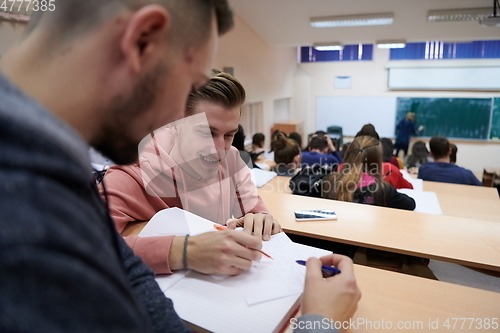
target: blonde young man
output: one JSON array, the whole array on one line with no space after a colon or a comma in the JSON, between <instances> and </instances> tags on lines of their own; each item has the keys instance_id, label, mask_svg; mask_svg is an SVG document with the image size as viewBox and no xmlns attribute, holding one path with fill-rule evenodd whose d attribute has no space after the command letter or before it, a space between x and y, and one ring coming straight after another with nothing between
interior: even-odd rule
<instances>
[{"instance_id":1,"label":"blonde young man","mask_svg":"<svg viewBox=\"0 0 500 333\"><path fill-rule=\"evenodd\" d=\"M144 140L138 163L128 166L113 166L108 170L100 187L109 204L110 213L114 220L118 231L122 231L128 222L147 221L158 211L171 207L179 207L210 220L234 228L238 225L245 227L245 233L211 233L190 237L187 241L187 264L189 268L205 273L237 275L242 269L250 269L252 260L260 260L260 253L248 249L254 240L249 235L269 241L271 235L281 231L280 225L273 218L260 198L252 181L250 170L241 159L238 151L231 144L240 120L240 109L245 100L245 89L232 75L215 71L206 85L189 95L186 113L188 117L160 129ZM126 241L143 260L158 273L169 273L183 268L183 248L185 237L164 236L155 238L125 237Z\"/></svg>"}]
</instances>

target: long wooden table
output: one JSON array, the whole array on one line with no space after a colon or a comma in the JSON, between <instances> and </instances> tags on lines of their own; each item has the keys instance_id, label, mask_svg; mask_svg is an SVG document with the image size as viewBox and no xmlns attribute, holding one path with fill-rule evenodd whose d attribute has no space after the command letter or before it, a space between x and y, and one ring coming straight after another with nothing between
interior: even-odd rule
<instances>
[{"instance_id":1,"label":"long wooden table","mask_svg":"<svg viewBox=\"0 0 500 333\"><path fill-rule=\"evenodd\" d=\"M269 210L280 223L285 231L289 233L393 252L438 260L491 270L500 271L500 223L489 221L474 220L444 215L434 215L396 209L293 195L278 189L283 183L278 179L268 185L273 185L272 192L269 186L260 188L259 193ZM339 220L327 222L295 222L293 211L302 209L335 209Z\"/></svg>"},{"instance_id":2,"label":"long wooden table","mask_svg":"<svg viewBox=\"0 0 500 333\"><path fill-rule=\"evenodd\" d=\"M355 273L358 285L362 292L362 297L358 305L358 309L352 320L356 324L355 329L347 331L360 333L393 331L424 332L477 332L479 323L484 324L488 319L491 326L493 318L497 318L496 322L500 321L500 293L496 293L398 273L378 269L359 265L355 265ZM144 226L145 222L133 224L126 229L129 235L137 235ZM466 321L463 329L459 329L464 321L459 318L475 318L472 327L470 320ZM399 325L405 329L397 329ZM292 331L289 326L287 333ZM499 331L492 329L487 331Z\"/></svg>"},{"instance_id":3,"label":"long wooden table","mask_svg":"<svg viewBox=\"0 0 500 333\"><path fill-rule=\"evenodd\" d=\"M424 191L435 192L438 198L442 211L444 215L454 216L487 221L500 222L500 200L496 188L476 186L452 184L438 182L424 181L423 186Z\"/></svg>"},{"instance_id":4,"label":"long wooden table","mask_svg":"<svg viewBox=\"0 0 500 333\"><path fill-rule=\"evenodd\" d=\"M368 267L355 264L355 273L358 285L362 293L362 297L358 305L358 309L351 321L358 324L346 332L484 332L496 332L500 331L500 325L495 329L484 330L478 328L480 323L484 325L487 317L490 325L494 317L498 323L500 319L500 293L496 293L398 273ZM286 333L291 333L293 329L289 327ZM460 318L473 318L465 321Z\"/></svg>"},{"instance_id":5,"label":"long wooden table","mask_svg":"<svg viewBox=\"0 0 500 333\"><path fill-rule=\"evenodd\" d=\"M423 190L436 193L443 215L494 222L500 222L500 200L497 190L494 188L475 186L443 183L439 182L423 181ZM282 193L291 193L288 184L290 177L277 176L262 187L258 189L259 193L267 192Z\"/></svg>"}]
</instances>

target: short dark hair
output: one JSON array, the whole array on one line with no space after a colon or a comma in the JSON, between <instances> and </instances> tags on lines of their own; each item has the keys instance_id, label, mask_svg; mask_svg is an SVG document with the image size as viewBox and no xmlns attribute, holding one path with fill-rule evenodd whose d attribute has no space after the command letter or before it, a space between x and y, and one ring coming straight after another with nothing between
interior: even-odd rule
<instances>
[{"instance_id":1,"label":"short dark hair","mask_svg":"<svg viewBox=\"0 0 500 333\"><path fill-rule=\"evenodd\" d=\"M238 126L238 130L233 137L232 146L236 148L240 151L245 151L245 146L244 142L245 140L245 136L243 127L239 124Z\"/></svg>"},{"instance_id":2,"label":"short dark hair","mask_svg":"<svg viewBox=\"0 0 500 333\"><path fill-rule=\"evenodd\" d=\"M450 143L451 152L450 157L450 163L456 164L457 156L458 149L456 145L452 143Z\"/></svg>"},{"instance_id":3,"label":"short dark hair","mask_svg":"<svg viewBox=\"0 0 500 333\"><path fill-rule=\"evenodd\" d=\"M328 143L326 138L324 136L320 137L321 136L316 136L312 138L309 144L309 149L317 149L321 151L328 147Z\"/></svg>"},{"instance_id":4,"label":"short dark hair","mask_svg":"<svg viewBox=\"0 0 500 333\"><path fill-rule=\"evenodd\" d=\"M289 134L288 137L298 143L300 149L302 149L302 138L300 134L296 132L293 132Z\"/></svg>"},{"instance_id":5,"label":"short dark hair","mask_svg":"<svg viewBox=\"0 0 500 333\"><path fill-rule=\"evenodd\" d=\"M253 135L252 140L252 144L261 147L263 147L263 144L265 140L265 135L262 133L257 133Z\"/></svg>"},{"instance_id":6,"label":"short dark hair","mask_svg":"<svg viewBox=\"0 0 500 333\"><path fill-rule=\"evenodd\" d=\"M438 159L449 156L450 146L450 144L447 138L443 136L433 136L430 140L429 144L431 152L434 158L434 159Z\"/></svg>"},{"instance_id":7,"label":"short dark hair","mask_svg":"<svg viewBox=\"0 0 500 333\"><path fill-rule=\"evenodd\" d=\"M387 138L382 138L381 137L380 142L382 145L383 158L383 162L389 162L392 156L393 156L394 146L394 145L391 139Z\"/></svg>"},{"instance_id":8,"label":"short dark hair","mask_svg":"<svg viewBox=\"0 0 500 333\"><path fill-rule=\"evenodd\" d=\"M233 14L227 0L62 0L57 2L57 10L51 11L40 11L34 12L24 33L29 34L36 28L42 25L49 29L54 39L70 40L78 36L89 32L102 25L123 10L137 10L149 4L158 4L166 8L171 16L169 38L174 41L174 45L185 46L199 45L208 39L211 29L212 15L215 14L219 36L225 33L234 26Z\"/></svg>"}]
</instances>

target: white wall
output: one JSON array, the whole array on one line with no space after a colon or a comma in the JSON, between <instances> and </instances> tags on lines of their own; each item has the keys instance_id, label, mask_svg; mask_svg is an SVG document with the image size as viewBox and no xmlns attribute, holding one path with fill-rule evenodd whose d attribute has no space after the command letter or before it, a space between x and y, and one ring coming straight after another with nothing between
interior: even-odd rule
<instances>
[{"instance_id":1,"label":"white wall","mask_svg":"<svg viewBox=\"0 0 500 333\"><path fill-rule=\"evenodd\" d=\"M286 47L273 47L268 44L249 27L237 14L235 20L235 28L221 38L216 63L216 68L233 67L235 76L245 87L247 94L247 102L263 102L264 120L264 133L266 137L266 145L269 145L269 133L273 123L275 100L291 98L293 91L293 75L297 66L297 53L296 48ZM291 112L293 119L293 106Z\"/></svg>"},{"instance_id":2,"label":"white wall","mask_svg":"<svg viewBox=\"0 0 500 333\"><path fill-rule=\"evenodd\" d=\"M293 97L303 105L308 105L299 111L305 113L308 120L306 124L306 133L314 132L316 121L316 96L348 96L352 97L377 96L412 97L472 97L483 98L500 97L500 92L419 91L388 91L387 86L387 67L389 56L389 50L374 48L373 61L368 61L303 63L299 65L302 77L307 77L309 83L302 83L299 89L294 89ZM475 144L459 143L458 164L469 169L478 174L482 172L483 167L500 167L500 144ZM334 89L334 76L352 76L352 89ZM457 64L465 62L457 60ZM480 62L484 60L473 60Z\"/></svg>"}]
</instances>

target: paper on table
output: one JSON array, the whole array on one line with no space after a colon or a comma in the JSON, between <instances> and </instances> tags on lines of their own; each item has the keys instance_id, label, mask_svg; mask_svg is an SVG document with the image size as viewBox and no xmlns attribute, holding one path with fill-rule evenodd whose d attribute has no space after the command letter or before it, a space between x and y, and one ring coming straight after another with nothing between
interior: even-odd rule
<instances>
[{"instance_id":1,"label":"paper on table","mask_svg":"<svg viewBox=\"0 0 500 333\"><path fill-rule=\"evenodd\" d=\"M196 215L176 207L172 208L164 209L155 214L139 234L140 237L163 236L170 235L183 236L187 234L194 235L216 230L212 227L214 223Z\"/></svg>"},{"instance_id":2,"label":"paper on table","mask_svg":"<svg viewBox=\"0 0 500 333\"><path fill-rule=\"evenodd\" d=\"M185 211L178 208L170 208L168 209L162 210L156 213L146 225L139 234L140 237L165 236L170 235L183 236L190 233L186 218Z\"/></svg>"},{"instance_id":3,"label":"paper on table","mask_svg":"<svg viewBox=\"0 0 500 333\"><path fill-rule=\"evenodd\" d=\"M405 194L413 198L416 203L416 207L414 211L418 212L438 215L442 215L442 211L436 194L435 192L430 192L422 191L407 189L398 189L397 191Z\"/></svg>"},{"instance_id":4,"label":"paper on table","mask_svg":"<svg viewBox=\"0 0 500 333\"><path fill-rule=\"evenodd\" d=\"M295 245L284 232L273 236L270 241L263 242L263 250L272 256L272 260L264 257L260 262L254 262L251 269L243 272L239 275L229 277L224 280L224 286L232 291L243 296L248 304L250 305L299 293L303 291L304 277L304 270L294 262L302 258L301 254Z\"/></svg>"},{"instance_id":5,"label":"paper on table","mask_svg":"<svg viewBox=\"0 0 500 333\"><path fill-rule=\"evenodd\" d=\"M407 170L402 169L398 170L400 171L404 179L411 183L413 187L414 190L423 191L423 180L421 179L414 178L409 174Z\"/></svg>"},{"instance_id":6,"label":"paper on table","mask_svg":"<svg viewBox=\"0 0 500 333\"><path fill-rule=\"evenodd\" d=\"M254 183L256 187L260 188L275 177L277 176L277 173L273 171L268 171L260 169L254 168L251 171L251 178Z\"/></svg>"},{"instance_id":7,"label":"paper on table","mask_svg":"<svg viewBox=\"0 0 500 333\"><path fill-rule=\"evenodd\" d=\"M156 277L156 281L158 284L161 290L164 292L182 279L183 279L187 272L183 271L179 271L169 275L157 275Z\"/></svg>"},{"instance_id":8,"label":"paper on table","mask_svg":"<svg viewBox=\"0 0 500 333\"><path fill-rule=\"evenodd\" d=\"M291 295L302 292L304 273L295 262L300 256L292 242L284 232L272 236L272 240L263 242L263 250L272 255L273 261L264 257L261 262L253 262L252 268L237 276L229 277L213 276L214 282L223 279L228 287L233 286L233 292L243 295L249 304L253 304ZM139 235L142 237L168 235L195 235L207 232L217 231L213 227L214 223L196 215L178 208L170 208L158 212L143 229ZM171 277L161 279L164 286L162 291L177 282L176 278ZM190 274L199 274L194 272Z\"/></svg>"},{"instance_id":9,"label":"paper on table","mask_svg":"<svg viewBox=\"0 0 500 333\"><path fill-rule=\"evenodd\" d=\"M206 275L201 277L189 274L177 284L165 292L166 296L172 298L176 311L182 319L208 331L222 333L232 333L279 332L298 304L301 293L252 305L248 305L243 296L227 289L227 280L219 282ZM306 259L312 256L319 257L331 253L327 251L298 244L293 244L298 255L295 259ZM306 268L294 263L305 276Z\"/></svg>"}]
</instances>

